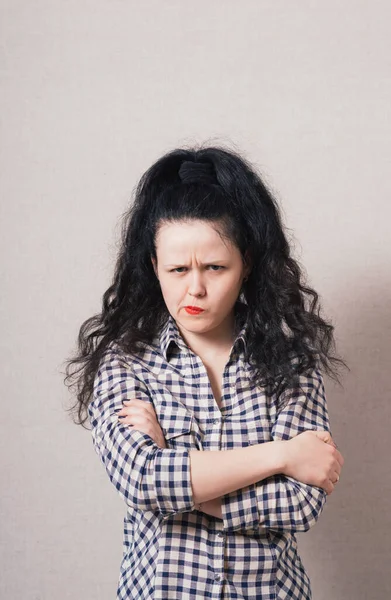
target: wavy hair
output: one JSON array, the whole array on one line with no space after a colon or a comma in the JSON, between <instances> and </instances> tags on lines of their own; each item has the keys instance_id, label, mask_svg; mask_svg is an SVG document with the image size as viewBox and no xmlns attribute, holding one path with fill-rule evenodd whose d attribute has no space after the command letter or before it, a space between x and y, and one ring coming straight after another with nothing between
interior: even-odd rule
<instances>
[{"instance_id":1,"label":"wavy hair","mask_svg":"<svg viewBox=\"0 0 391 600\"><path fill-rule=\"evenodd\" d=\"M169 314L151 260L156 257L155 239L158 227L164 221L205 220L223 227L224 232L240 251L243 259L250 257L251 271L241 290L240 298L247 306L247 341L245 358L251 366L255 384L266 387L269 393L279 395L288 388L297 386L300 375L319 366L339 384L338 367L348 365L335 354L334 326L322 317L318 294L305 283L301 267L293 258L285 235L279 208L273 196L251 163L237 152L216 146L201 147L175 149L162 156L143 174L135 189L133 202L123 217L121 242L112 283L103 295L101 312L87 319L80 327L75 355L66 361L65 384L76 393L77 401L69 410L74 414L76 423L83 426L88 416L88 406L92 398L94 379L107 346L114 341L127 353L137 353L159 333Z\"/></svg>"}]
</instances>

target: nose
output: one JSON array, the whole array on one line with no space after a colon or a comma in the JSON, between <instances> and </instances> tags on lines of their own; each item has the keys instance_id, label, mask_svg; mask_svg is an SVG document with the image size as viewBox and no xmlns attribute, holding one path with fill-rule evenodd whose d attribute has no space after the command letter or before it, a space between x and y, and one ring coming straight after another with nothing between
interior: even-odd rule
<instances>
[{"instance_id":1,"label":"nose","mask_svg":"<svg viewBox=\"0 0 391 600\"><path fill-rule=\"evenodd\" d=\"M205 287L202 281L202 278L200 274L195 269L191 275L191 279L189 285L188 291L189 295L193 296L198 297L205 295Z\"/></svg>"}]
</instances>

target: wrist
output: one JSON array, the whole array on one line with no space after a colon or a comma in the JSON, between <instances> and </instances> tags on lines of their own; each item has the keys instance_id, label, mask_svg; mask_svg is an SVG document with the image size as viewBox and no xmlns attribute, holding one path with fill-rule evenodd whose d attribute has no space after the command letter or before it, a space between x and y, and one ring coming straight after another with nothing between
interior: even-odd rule
<instances>
[{"instance_id":1,"label":"wrist","mask_svg":"<svg viewBox=\"0 0 391 600\"><path fill-rule=\"evenodd\" d=\"M287 474L288 467L287 440L275 440L274 443L275 472L277 474Z\"/></svg>"}]
</instances>

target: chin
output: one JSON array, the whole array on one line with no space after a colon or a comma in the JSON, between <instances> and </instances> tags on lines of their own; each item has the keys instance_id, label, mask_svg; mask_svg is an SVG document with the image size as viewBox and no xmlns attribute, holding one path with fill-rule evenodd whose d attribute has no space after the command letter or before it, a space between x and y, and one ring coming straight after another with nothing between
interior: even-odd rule
<instances>
[{"instance_id":1,"label":"chin","mask_svg":"<svg viewBox=\"0 0 391 600\"><path fill-rule=\"evenodd\" d=\"M195 318L191 316L186 314L187 318L182 316L177 319L177 322L183 326L189 331L200 332L201 330L208 331L214 327L214 324L206 320L202 319Z\"/></svg>"}]
</instances>

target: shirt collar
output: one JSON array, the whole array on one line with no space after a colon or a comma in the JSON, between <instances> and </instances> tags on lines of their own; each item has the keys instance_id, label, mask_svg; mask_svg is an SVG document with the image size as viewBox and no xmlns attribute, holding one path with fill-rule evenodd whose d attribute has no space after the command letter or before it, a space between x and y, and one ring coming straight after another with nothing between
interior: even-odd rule
<instances>
[{"instance_id":1,"label":"shirt collar","mask_svg":"<svg viewBox=\"0 0 391 600\"><path fill-rule=\"evenodd\" d=\"M182 350L187 352L188 348L180 334L178 327L175 321L170 314L161 332L160 337L160 346L164 357L167 361L169 347L173 343L175 344Z\"/></svg>"},{"instance_id":2,"label":"shirt collar","mask_svg":"<svg viewBox=\"0 0 391 600\"><path fill-rule=\"evenodd\" d=\"M169 315L162 329L159 337L160 347L166 360L168 360L170 345L174 344L181 350L188 353L188 347L180 334L177 324L173 317ZM233 350L240 347L241 343L244 349L246 348L247 338L247 322L246 317L247 311L247 307L243 302L238 301L235 306L236 328L237 332L233 346Z\"/></svg>"}]
</instances>

